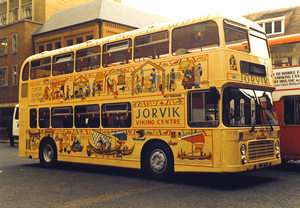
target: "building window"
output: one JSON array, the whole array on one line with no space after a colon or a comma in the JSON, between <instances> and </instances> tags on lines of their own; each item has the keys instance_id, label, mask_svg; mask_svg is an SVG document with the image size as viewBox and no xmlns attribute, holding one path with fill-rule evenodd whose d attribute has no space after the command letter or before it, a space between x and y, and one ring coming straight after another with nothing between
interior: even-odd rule
<instances>
[{"instance_id":1,"label":"building window","mask_svg":"<svg viewBox=\"0 0 300 208\"><path fill-rule=\"evenodd\" d=\"M7 23L7 18L6 20L7 12L2 12L4 13L0 13L0 27L2 25L6 25Z\"/></svg>"},{"instance_id":2,"label":"building window","mask_svg":"<svg viewBox=\"0 0 300 208\"><path fill-rule=\"evenodd\" d=\"M10 11L10 23L14 23L14 22L18 21L18 8L16 8L11 10Z\"/></svg>"},{"instance_id":3,"label":"building window","mask_svg":"<svg viewBox=\"0 0 300 208\"><path fill-rule=\"evenodd\" d=\"M263 27L267 35L271 35L280 34L284 33L284 27L285 17L281 17L272 19L257 21L257 23L262 27Z\"/></svg>"},{"instance_id":4,"label":"building window","mask_svg":"<svg viewBox=\"0 0 300 208\"><path fill-rule=\"evenodd\" d=\"M77 39L76 37L76 41L77 45L78 43L82 43L83 42L83 38L82 37L78 37Z\"/></svg>"},{"instance_id":5,"label":"building window","mask_svg":"<svg viewBox=\"0 0 300 208\"><path fill-rule=\"evenodd\" d=\"M18 74L17 65L13 65L15 66L12 66L12 86L17 86L18 82Z\"/></svg>"},{"instance_id":6,"label":"building window","mask_svg":"<svg viewBox=\"0 0 300 208\"><path fill-rule=\"evenodd\" d=\"M0 68L0 87L4 87L8 85L8 76L7 69L8 71L7 67L5 68Z\"/></svg>"},{"instance_id":7,"label":"building window","mask_svg":"<svg viewBox=\"0 0 300 208\"><path fill-rule=\"evenodd\" d=\"M0 41L0 56L5 55L8 53L8 43L7 38L1 38Z\"/></svg>"},{"instance_id":8,"label":"building window","mask_svg":"<svg viewBox=\"0 0 300 208\"><path fill-rule=\"evenodd\" d=\"M68 41L67 39L67 46L69 46L73 45L73 39L69 39Z\"/></svg>"},{"instance_id":9,"label":"building window","mask_svg":"<svg viewBox=\"0 0 300 208\"><path fill-rule=\"evenodd\" d=\"M91 40L93 39L93 35L87 35L86 37L86 41Z\"/></svg>"},{"instance_id":10,"label":"building window","mask_svg":"<svg viewBox=\"0 0 300 208\"><path fill-rule=\"evenodd\" d=\"M39 53L43 52L44 50L44 45L40 45L39 48Z\"/></svg>"},{"instance_id":11,"label":"building window","mask_svg":"<svg viewBox=\"0 0 300 208\"><path fill-rule=\"evenodd\" d=\"M55 49L57 49L61 48L61 42L59 41L60 42L55 42Z\"/></svg>"},{"instance_id":12,"label":"building window","mask_svg":"<svg viewBox=\"0 0 300 208\"><path fill-rule=\"evenodd\" d=\"M12 53L17 53L17 34L13 34L12 37Z\"/></svg>"},{"instance_id":13,"label":"building window","mask_svg":"<svg viewBox=\"0 0 300 208\"><path fill-rule=\"evenodd\" d=\"M32 20L32 5L31 0L30 1L24 2L24 4L22 6L22 17L23 19L27 19Z\"/></svg>"},{"instance_id":14,"label":"building window","mask_svg":"<svg viewBox=\"0 0 300 208\"><path fill-rule=\"evenodd\" d=\"M52 43L50 43L46 45L46 47L47 49L45 50L50 51L52 50Z\"/></svg>"}]
</instances>

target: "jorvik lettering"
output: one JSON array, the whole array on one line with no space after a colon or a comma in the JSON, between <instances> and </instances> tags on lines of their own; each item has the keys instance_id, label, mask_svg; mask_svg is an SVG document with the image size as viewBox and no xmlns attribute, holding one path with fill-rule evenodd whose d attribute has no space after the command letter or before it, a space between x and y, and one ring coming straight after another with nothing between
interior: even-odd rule
<instances>
[{"instance_id":1,"label":"jorvik lettering","mask_svg":"<svg viewBox=\"0 0 300 208\"><path fill-rule=\"evenodd\" d=\"M263 85L268 86L268 82L266 77L261 77L257 76L249 75L242 74L241 77L241 81L244 83L250 84Z\"/></svg>"},{"instance_id":2,"label":"jorvik lettering","mask_svg":"<svg viewBox=\"0 0 300 208\"><path fill-rule=\"evenodd\" d=\"M145 118L178 118L180 117L178 112L179 108L180 107L166 107L164 108L158 108L146 109L138 109L138 115L137 113L136 119Z\"/></svg>"}]
</instances>

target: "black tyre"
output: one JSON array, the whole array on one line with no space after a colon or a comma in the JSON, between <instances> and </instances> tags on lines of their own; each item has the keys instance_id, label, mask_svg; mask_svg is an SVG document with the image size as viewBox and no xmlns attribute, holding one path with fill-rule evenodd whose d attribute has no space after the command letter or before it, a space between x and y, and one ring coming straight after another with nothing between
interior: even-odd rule
<instances>
[{"instance_id":1,"label":"black tyre","mask_svg":"<svg viewBox=\"0 0 300 208\"><path fill-rule=\"evenodd\" d=\"M56 145L54 141L50 139L44 139L40 145L39 158L40 156L40 164L44 167L51 168L49 167L54 167L54 166L57 161L57 150Z\"/></svg>"},{"instance_id":2,"label":"black tyre","mask_svg":"<svg viewBox=\"0 0 300 208\"><path fill-rule=\"evenodd\" d=\"M157 143L152 143L146 150L146 152L144 160L144 164L145 172L149 177L161 180L164 180L171 176L174 170L174 163L172 153L169 147L165 144L160 142L155 142Z\"/></svg>"}]
</instances>

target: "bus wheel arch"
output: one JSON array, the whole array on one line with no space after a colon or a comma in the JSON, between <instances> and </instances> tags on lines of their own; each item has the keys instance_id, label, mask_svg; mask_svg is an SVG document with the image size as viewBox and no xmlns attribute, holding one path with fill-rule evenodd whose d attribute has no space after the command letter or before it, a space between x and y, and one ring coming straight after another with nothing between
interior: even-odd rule
<instances>
[{"instance_id":1,"label":"bus wheel arch","mask_svg":"<svg viewBox=\"0 0 300 208\"><path fill-rule=\"evenodd\" d=\"M144 144L144 145L141 152L141 169L143 173L152 178L159 179L159 180L166 179L167 177L172 175L174 171L174 159L173 152L169 145L164 141L159 139L152 139L148 141Z\"/></svg>"},{"instance_id":2,"label":"bus wheel arch","mask_svg":"<svg viewBox=\"0 0 300 208\"><path fill-rule=\"evenodd\" d=\"M57 161L57 147L55 141L50 137L44 137L41 141L39 147L39 154L40 164L44 167L50 168L55 166L55 165Z\"/></svg>"}]
</instances>

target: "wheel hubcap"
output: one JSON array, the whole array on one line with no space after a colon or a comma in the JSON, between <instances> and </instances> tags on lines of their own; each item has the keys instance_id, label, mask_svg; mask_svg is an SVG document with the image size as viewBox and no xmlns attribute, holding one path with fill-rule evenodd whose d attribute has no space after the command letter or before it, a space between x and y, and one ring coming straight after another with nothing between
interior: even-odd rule
<instances>
[{"instance_id":1,"label":"wheel hubcap","mask_svg":"<svg viewBox=\"0 0 300 208\"><path fill-rule=\"evenodd\" d=\"M162 150L158 149L156 149L151 153L150 162L150 166L154 172L159 173L161 173L165 171L167 166L167 158L165 154Z\"/></svg>"},{"instance_id":2,"label":"wheel hubcap","mask_svg":"<svg viewBox=\"0 0 300 208\"><path fill-rule=\"evenodd\" d=\"M46 145L43 152L43 156L45 161L47 162L51 162L53 158L54 152L52 146L50 144L46 144Z\"/></svg>"}]
</instances>

